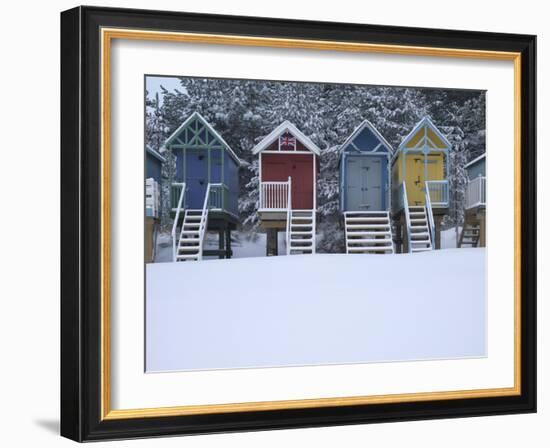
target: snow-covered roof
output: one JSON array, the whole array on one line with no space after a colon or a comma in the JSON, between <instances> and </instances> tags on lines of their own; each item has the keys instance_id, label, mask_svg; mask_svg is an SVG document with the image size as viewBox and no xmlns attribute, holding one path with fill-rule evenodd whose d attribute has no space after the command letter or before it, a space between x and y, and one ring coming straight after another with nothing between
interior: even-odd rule
<instances>
[{"instance_id":1,"label":"snow-covered roof","mask_svg":"<svg viewBox=\"0 0 550 448\"><path fill-rule=\"evenodd\" d=\"M486 154L484 152L483 154L477 157L469 162L465 164L465 168L467 168L472 165L485 158Z\"/></svg>"},{"instance_id":2,"label":"snow-covered roof","mask_svg":"<svg viewBox=\"0 0 550 448\"><path fill-rule=\"evenodd\" d=\"M228 151L231 156L239 165L242 165L242 161L235 153L228 144L223 138L210 124L199 112L195 111L168 137L160 149L161 153L165 151L170 144L185 127L195 119L197 119L213 134Z\"/></svg>"},{"instance_id":3,"label":"snow-covered roof","mask_svg":"<svg viewBox=\"0 0 550 448\"><path fill-rule=\"evenodd\" d=\"M376 128L369 120L365 119L359 125L350 135L341 146L343 150L350 142L354 140L357 135L366 127L370 128L369 129L378 139L386 148L390 154L393 154L393 148L389 143Z\"/></svg>"},{"instance_id":4,"label":"snow-covered roof","mask_svg":"<svg viewBox=\"0 0 550 448\"><path fill-rule=\"evenodd\" d=\"M288 121L284 121L258 143L252 150L253 154L257 154L265 149L275 141L282 133L289 132L302 143L305 147L316 155L320 155L320 148L316 145L292 123Z\"/></svg>"},{"instance_id":5,"label":"snow-covered roof","mask_svg":"<svg viewBox=\"0 0 550 448\"><path fill-rule=\"evenodd\" d=\"M157 151L150 146L148 145L146 145L146 152L154 157L163 163L165 162L165 158Z\"/></svg>"},{"instance_id":6,"label":"snow-covered roof","mask_svg":"<svg viewBox=\"0 0 550 448\"><path fill-rule=\"evenodd\" d=\"M419 129L425 126L430 127L433 131L442 141L447 148L451 148L452 146L448 139L444 136L441 132L428 116L425 116L417 123L408 135L404 138L399 146L400 150L405 147L408 142L415 136Z\"/></svg>"}]
</instances>

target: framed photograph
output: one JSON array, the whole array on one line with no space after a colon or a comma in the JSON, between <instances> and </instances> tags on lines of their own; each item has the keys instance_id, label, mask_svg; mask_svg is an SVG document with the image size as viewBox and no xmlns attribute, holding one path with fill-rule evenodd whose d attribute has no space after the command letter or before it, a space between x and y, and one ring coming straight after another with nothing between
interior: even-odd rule
<instances>
[{"instance_id":1,"label":"framed photograph","mask_svg":"<svg viewBox=\"0 0 550 448\"><path fill-rule=\"evenodd\" d=\"M62 325L61 434L78 441L536 412L536 321L535 36L88 7L80 7L61 13Z\"/></svg>"}]
</instances>

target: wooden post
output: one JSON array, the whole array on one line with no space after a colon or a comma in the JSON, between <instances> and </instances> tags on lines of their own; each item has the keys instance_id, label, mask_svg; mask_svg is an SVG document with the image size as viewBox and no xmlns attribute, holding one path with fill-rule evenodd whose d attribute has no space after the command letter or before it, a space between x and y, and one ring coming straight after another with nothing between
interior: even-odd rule
<instances>
[{"instance_id":1,"label":"wooden post","mask_svg":"<svg viewBox=\"0 0 550 448\"><path fill-rule=\"evenodd\" d=\"M268 228L266 231L266 256L278 256L278 233L277 229L273 228Z\"/></svg>"},{"instance_id":2,"label":"wooden post","mask_svg":"<svg viewBox=\"0 0 550 448\"><path fill-rule=\"evenodd\" d=\"M486 215L485 210L483 210L478 212L479 220L479 247L486 247Z\"/></svg>"},{"instance_id":3,"label":"wooden post","mask_svg":"<svg viewBox=\"0 0 550 448\"><path fill-rule=\"evenodd\" d=\"M226 258L231 258L233 254L232 252L231 241L231 231L228 227L225 231L225 241L226 249L225 247L226 254Z\"/></svg>"},{"instance_id":4,"label":"wooden post","mask_svg":"<svg viewBox=\"0 0 550 448\"><path fill-rule=\"evenodd\" d=\"M401 238L401 252L399 253L408 253L409 249L408 244L408 230L406 224L405 211L403 210L400 215Z\"/></svg>"},{"instance_id":5,"label":"wooden post","mask_svg":"<svg viewBox=\"0 0 550 448\"><path fill-rule=\"evenodd\" d=\"M220 260L221 259L225 258L223 251L224 251L225 241L225 231L222 229L221 228L218 232L219 238L218 244L219 254L218 256Z\"/></svg>"},{"instance_id":6,"label":"wooden post","mask_svg":"<svg viewBox=\"0 0 550 448\"><path fill-rule=\"evenodd\" d=\"M443 216L441 215L435 215L434 217L435 231L435 240L434 242L435 246L436 251L437 250L441 249L441 224Z\"/></svg>"}]
</instances>

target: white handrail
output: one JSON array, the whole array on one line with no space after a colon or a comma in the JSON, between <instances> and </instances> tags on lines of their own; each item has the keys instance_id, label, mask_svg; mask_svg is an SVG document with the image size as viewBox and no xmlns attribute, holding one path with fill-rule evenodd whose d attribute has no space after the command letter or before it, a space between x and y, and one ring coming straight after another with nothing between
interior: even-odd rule
<instances>
[{"instance_id":1,"label":"white handrail","mask_svg":"<svg viewBox=\"0 0 550 448\"><path fill-rule=\"evenodd\" d=\"M430 192L430 201L432 205L432 208L447 208L449 205L449 184L448 180L430 180L425 182L426 190Z\"/></svg>"},{"instance_id":2,"label":"white handrail","mask_svg":"<svg viewBox=\"0 0 550 448\"><path fill-rule=\"evenodd\" d=\"M435 239L435 225L432 208L431 202L430 191L428 184L428 182L425 182L425 198L426 210L428 218L428 223L429 225L431 242L434 243Z\"/></svg>"},{"instance_id":3,"label":"white handrail","mask_svg":"<svg viewBox=\"0 0 550 448\"><path fill-rule=\"evenodd\" d=\"M179 184L175 183L172 185L181 185L182 187L179 198L175 218L173 224L171 233L172 241L173 256L173 260L175 263L177 259L176 242L176 234L177 226L179 219L180 211L181 211L186 189L186 184L184 183Z\"/></svg>"},{"instance_id":4,"label":"white handrail","mask_svg":"<svg viewBox=\"0 0 550 448\"><path fill-rule=\"evenodd\" d=\"M403 181L401 185L402 185L402 194L404 211L405 211L406 224L408 248L409 253L412 252L411 241L411 225L409 211L407 192L406 185L405 181Z\"/></svg>"},{"instance_id":5,"label":"white handrail","mask_svg":"<svg viewBox=\"0 0 550 448\"><path fill-rule=\"evenodd\" d=\"M210 192L211 188L210 182L207 187L205 198L204 200L199 229L199 251L198 256L199 260L202 260L203 247L204 243L204 238L205 238L208 219L208 208Z\"/></svg>"},{"instance_id":6,"label":"white handrail","mask_svg":"<svg viewBox=\"0 0 550 448\"><path fill-rule=\"evenodd\" d=\"M292 192L291 183L291 178L289 175L288 180L287 205L287 220L286 239L287 255L290 255L290 236L291 228L292 210L292 206L291 197L292 199L291 190Z\"/></svg>"},{"instance_id":7,"label":"white handrail","mask_svg":"<svg viewBox=\"0 0 550 448\"><path fill-rule=\"evenodd\" d=\"M260 196L259 200L260 204L259 209L278 209L280 210L288 208L286 204L288 192L288 181L271 181L269 182L261 182L260 187Z\"/></svg>"},{"instance_id":8,"label":"white handrail","mask_svg":"<svg viewBox=\"0 0 550 448\"><path fill-rule=\"evenodd\" d=\"M486 178L483 176L479 176L468 182L466 193L466 204L465 208L470 209L475 207L484 206L486 205L486 201L485 197L486 193Z\"/></svg>"}]
</instances>

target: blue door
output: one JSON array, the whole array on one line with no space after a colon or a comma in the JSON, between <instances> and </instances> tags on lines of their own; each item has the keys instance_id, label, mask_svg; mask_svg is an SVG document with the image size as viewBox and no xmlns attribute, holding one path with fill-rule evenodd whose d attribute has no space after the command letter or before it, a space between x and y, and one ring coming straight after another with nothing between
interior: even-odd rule
<instances>
[{"instance_id":1,"label":"blue door","mask_svg":"<svg viewBox=\"0 0 550 448\"><path fill-rule=\"evenodd\" d=\"M192 149L187 149L186 170L187 202L187 208L198 209L202 209L208 183L208 154L206 150Z\"/></svg>"},{"instance_id":2,"label":"blue door","mask_svg":"<svg viewBox=\"0 0 550 448\"><path fill-rule=\"evenodd\" d=\"M382 199L383 195L382 180L382 161L380 157L352 157L348 158L347 165L346 207L347 211L377 211L382 210Z\"/></svg>"}]
</instances>

